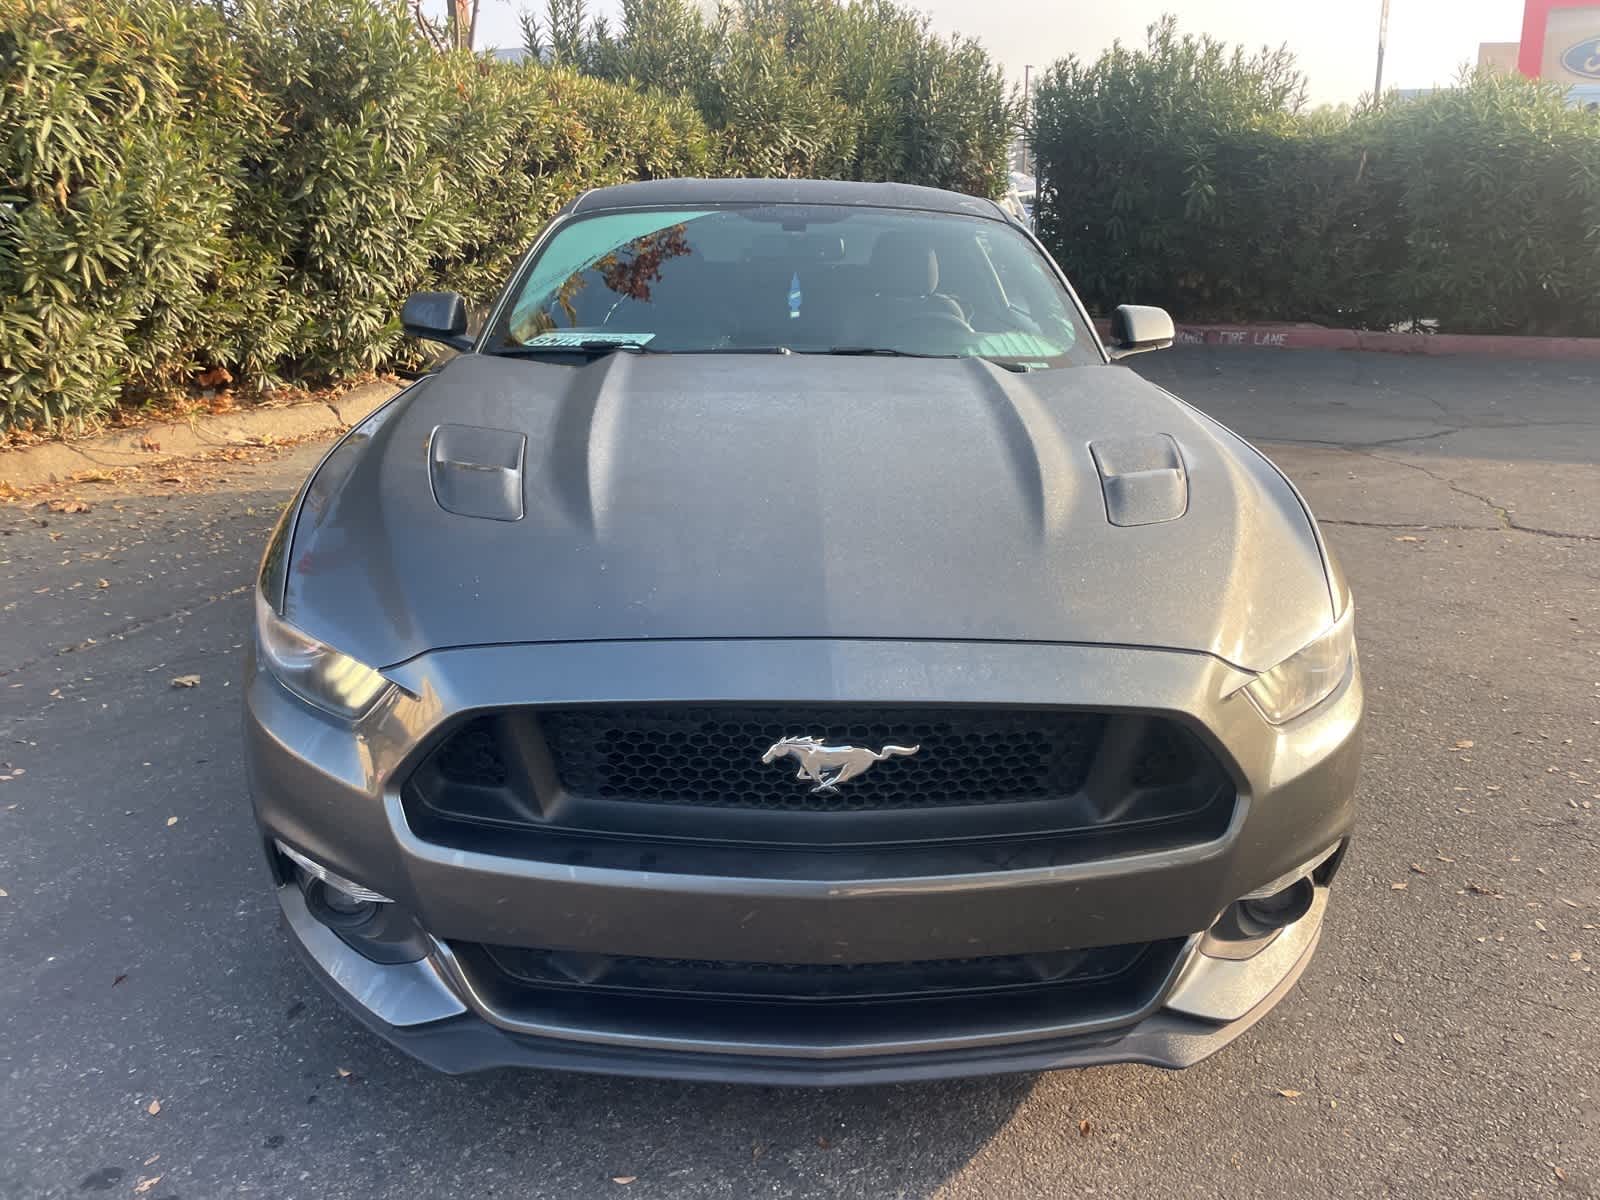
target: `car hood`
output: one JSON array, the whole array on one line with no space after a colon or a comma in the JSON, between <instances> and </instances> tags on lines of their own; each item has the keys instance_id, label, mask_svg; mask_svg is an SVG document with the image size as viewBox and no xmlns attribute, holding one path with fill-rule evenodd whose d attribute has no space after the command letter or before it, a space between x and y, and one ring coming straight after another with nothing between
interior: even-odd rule
<instances>
[{"instance_id":1,"label":"car hood","mask_svg":"<svg viewBox=\"0 0 1600 1200\"><path fill-rule=\"evenodd\" d=\"M1234 435L1123 367L1092 366L1013 374L981 360L728 355L655 356L617 353L580 367L475 355L461 356L378 411L335 448L308 486L292 539L284 615L307 632L373 665L389 666L436 648L503 643L629 639L804 638L986 640L1144 645L1210 653L1248 670L1266 669L1301 646L1332 620L1330 589L1316 535L1298 496L1274 468Z\"/></svg>"}]
</instances>

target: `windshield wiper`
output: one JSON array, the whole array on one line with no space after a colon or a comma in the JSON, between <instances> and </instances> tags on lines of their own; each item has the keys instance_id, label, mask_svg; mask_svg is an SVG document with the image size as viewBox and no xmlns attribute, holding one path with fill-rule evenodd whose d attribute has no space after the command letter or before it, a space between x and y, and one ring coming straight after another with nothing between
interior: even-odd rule
<instances>
[{"instance_id":1,"label":"windshield wiper","mask_svg":"<svg viewBox=\"0 0 1600 1200\"><path fill-rule=\"evenodd\" d=\"M591 358L598 358L614 352L626 352L635 354L664 353L650 349L644 344L613 341L608 339L587 339L567 344L529 345L503 347L492 352L497 356L514 357L536 357L570 355L581 355Z\"/></svg>"},{"instance_id":2,"label":"windshield wiper","mask_svg":"<svg viewBox=\"0 0 1600 1200\"><path fill-rule=\"evenodd\" d=\"M1002 359L995 357L979 355L986 361L1000 368L1013 373L1029 373L1039 368L1028 362Z\"/></svg>"},{"instance_id":3,"label":"windshield wiper","mask_svg":"<svg viewBox=\"0 0 1600 1200\"><path fill-rule=\"evenodd\" d=\"M981 358L1005 370L1015 373L1026 373L1035 368L1025 362L1011 361L986 355L972 355L920 353L885 347L859 346L832 347L823 353L842 356L878 356L907 357L927 359L956 359L972 357Z\"/></svg>"},{"instance_id":4,"label":"windshield wiper","mask_svg":"<svg viewBox=\"0 0 1600 1200\"><path fill-rule=\"evenodd\" d=\"M938 354L913 352L887 347L863 346L836 346L820 353L837 356L877 356L906 357L930 359L953 359L963 356L955 354Z\"/></svg>"}]
</instances>

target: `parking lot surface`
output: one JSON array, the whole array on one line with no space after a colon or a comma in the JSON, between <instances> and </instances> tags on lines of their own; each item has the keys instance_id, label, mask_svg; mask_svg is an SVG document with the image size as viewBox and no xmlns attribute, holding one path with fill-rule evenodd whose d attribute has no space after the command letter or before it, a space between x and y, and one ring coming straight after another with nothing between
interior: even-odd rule
<instances>
[{"instance_id":1,"label":"parking lot surface","mask_svg":"<svg viewBox=\"0 0 1600 1200\"><path fill-rule=\"evenodd\" d=\"M1320 953L1294 994L1238 1044L1178 1075L1133 1066L909 1086L813 1091L504 1072L456 1079L429 1074L359 1028L300 966L279 929L242 789L236 696L254 564L275 512L322 450L308 445L176 497L109 483L76 490L89 511L0 507L0 1198L139 1195L145 1199L499 1197L1496 1197L1600 1195L1600 518L1600 371L1574 364L1187 349L1136 360L1139 369L1267 448L1309 497L1354 586L1370 709L1361 831L1336 886Z\"/></svg>"}]
</instances>

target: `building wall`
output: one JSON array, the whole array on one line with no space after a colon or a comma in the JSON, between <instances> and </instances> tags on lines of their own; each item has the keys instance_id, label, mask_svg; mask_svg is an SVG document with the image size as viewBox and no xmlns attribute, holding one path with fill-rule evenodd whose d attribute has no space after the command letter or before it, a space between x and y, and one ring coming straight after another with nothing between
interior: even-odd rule
<instances>
[{"instance_id":1,"label":"building wall","mask_svg":"<svg viewBox=\"0 0 1600 1200\"><path fill-rule=\"evenodd\" d=\"M1486 42L1479 45L1478 65L1489 67L1496 71L1511 72L1517 69L1519 42Z\"/></svg>"}]
</instances>

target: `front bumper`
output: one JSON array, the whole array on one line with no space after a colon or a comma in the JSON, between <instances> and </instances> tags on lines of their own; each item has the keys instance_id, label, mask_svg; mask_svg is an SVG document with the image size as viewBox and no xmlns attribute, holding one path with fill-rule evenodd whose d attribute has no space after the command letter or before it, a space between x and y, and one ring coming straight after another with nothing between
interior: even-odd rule
<instances>
[{"instance_id":1,"label":"front bumper","mask_svg":"<svg viewBox=\"0 0 1600 1200\"><path fill-rule=\"evenodd\" d=\"M253 798L263 831L388 897L417 921L421 958L376 964L311 916L292 881L279 887L289 928L311 963L368 1025L439 1069L458 1072L510 1064L714 1079L846 1083L1133 1061L1182 1068L1212 1053L1258 1020L1302 973L1318 939L1328 888L1319 885L1312 909L1249 960L1209 958L1200 937L1229 903L1347 838L1352 818L1363 706L1359 673L1317 710L1281 728L1267 725L1237 689L1246 677L1207 655L1127 648L999 644L715 642L526 646L457 650L428 655L390 674L406 688L352 729L304 707L263 673L248 679L247 742ZM1210 742L1238 786L1236 814L1224 835L1203 844L1112 858L921 874L888 870L865 877L696 873L639 864L629 869L507 856L435 844L410 829L397 789L435 732L471 710L540 704L831 701L854 703L1060 705L1163 713L1181 718ZM691 1014L635 1022L611 1009L507 1004L464 967L451 947L468 942L664 959L856 964L1034 953L1166 940L1175 953L1127 1011L1064 1016L1023 1008L969 1019L948 1002L925 1021L875 1027L870 1019L835 1032L811 1017L791 1029L724 1027Z\"/></svg>"}]
</instances>

